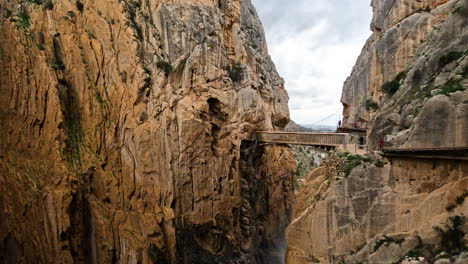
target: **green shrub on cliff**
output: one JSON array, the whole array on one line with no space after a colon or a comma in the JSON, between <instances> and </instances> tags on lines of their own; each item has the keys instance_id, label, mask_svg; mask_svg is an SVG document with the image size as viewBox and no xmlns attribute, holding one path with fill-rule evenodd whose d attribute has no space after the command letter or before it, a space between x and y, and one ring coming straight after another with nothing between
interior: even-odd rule
<instances>
[{"instance_id":1,"label":"green shrub on cliff","mask_svg":"<svg viewBox=\"0 0 468 264\"><path fill-rule=\"evenodd\" d=\"M21 12L14 15L13 16L10 20L10 21L15 23L16 24L16 28L19 30L28 31L31 25L31 24L29 16L25 13Z\"/></svg>"},{"instance_id":2,"label":"green shrub on cliff","mask_svg":"<svg viewBox=\"0 0 468 264\"><path fill-rule=\"evenodd\" d=\"M406 77L406 72L401 72L391 81L387 82L382 85L381 89L384 93L389 94L393 94L397 92L400 87L401 83Z\"/></svg>"},{"instance_id":3,"label":"green shrub on cliff","mask_svg":"<svg viewBox=\"0 0 468 264\"><path fill-rule=\"evenodd\" d=\"M82 13L84 8L84 4L80 1L78 1L76 2L76 6L78 10L78 12L79 10L81 14Z\"/></svg>"},{"instance_id":4,"label":"green shrub on cliff","mask_svg":"<svg viewBox=\"0 0 468 264\"><path fill-rule=\"evenodd\" d=\"M52 10L54 6L53 1L51 0L46 0L43 5L43 9L48 10Z\"/></svg>"},{"instance_id":5,"label":"green shrub on cliff","mask_svg":"<svg viewBox=\"0 0 468 264\"><path fill-rule=\"evenodd\" d=\"M370 109L377 110L379 107L378 103L377 103L370 99L367 99L365 103L366 110L372 110Z\"/></svg>"},{"instance_id":6,"label":"green shrub on cliff","mask_svg":"<svg viewBox=\"0 0 468 264\"><path fill-rule=\"evenodd\" d=\"M456 216L449 217L444 229L438 226L432 228L439 234L441 238L441 242L442 250L453 254L457 254L461 251L465 249L465 244L464 239L465 233L463 230L463 226L466 220L466 217L462 215L456 215Z\"/></svg>"},{"instance_id":7,"label":"green shrub on cliff","mask_svg":"<svg viewBox=\"0 0 468 264\"><path fill-rule=\"evenodd\" d=\"M167 61L163 60L159 60L156 65L157 67L158 68L164 71L166 75L169 75L172 71L173 69L171 64Z\"/></svg>"},{"instance_id":8,"label":"green shrub on cliff","mask_svg":"<svg viewBox=\"0 0 468 264\"><path fill-rule=\"evenodd\" d=\"M468 54L468 51L452 51L447 54L442 56L439 60L439 62L440 66L444 66L454 61L455 61Z\"/></svg>"},{"instance_id":9,"label":"green shrub on cliff","mask_svg":"<svg viewBox=\"0 0 468 264\"><path fill-rule=\"evenodd\" d=\"M240 62L236 62L231 65L233 66L228 66L227 69L228 70L230 79L234 82L239 82L243 79L244 73L244 68L243 68L241 63Z\"/></svg>"},{"instance_id":10,"label":"green shrub on cliff","mask_svg":"<svg viewBox=\"0 0 468 264\"><path fill-rule=\"evenodd\" d=\"M440 94L447 95L448 95L455 92L464 90L463 86L462 86L460 81L450 81L445 84L439 87L438 89L442 90L436 94L438 95Z\"/></svg>"}]
</instances>

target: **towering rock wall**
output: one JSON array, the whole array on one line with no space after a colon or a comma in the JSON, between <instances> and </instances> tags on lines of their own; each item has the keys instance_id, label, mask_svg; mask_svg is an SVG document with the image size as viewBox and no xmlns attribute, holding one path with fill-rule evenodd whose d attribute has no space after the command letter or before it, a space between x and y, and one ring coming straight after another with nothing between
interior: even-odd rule
<instances>
[{"instance_id":1,"label":"towering rock wall","mask_svg":"<svg viewBox=\"0 0 468 264\"><path fill-rule=\"evenodd\" d=\"M395 148L408 149L448 149L448 157L428 159L401 157L386 158L387 165L375 160L351 164L356 157L341 158L333 157L323 166L312 173L297 198L292 222L287 233L289 245L287 263L408 263L403 259L411 257L424 257L425 261L410 263L467 263L466 247L468 240L468 203L468 161L455 158L466 157L468 142L468 0L436 1L375 0L371 2L375 13L371 26L374 32L366 44L350 76L344 85L342 99L344 106L344 126L353 127L355 123L368 129L368 149L371 158L379 140L391 134L392 139L389 143ZM465 149L455 153L454 149Z\"/></svg>"},{"instance_id":2,"label":"towering rock wall","mask_svg":"<svg viewBox=\"0 0 468 264\"><path fill-rule=\"evenodd\" d=\"M366 107L366 101L375 102L380 106L386 100L385 94L382 90L382 85L395 79L400 72L409 72L417 60L425 59L427 64L434 63L427 60L434 60L453 49L463 49L463 36L464 29L462 20L463 14L460 9L454 14L453 10L458 8L464 1L453 0L409 1L398 0L384 1L374 0L372 4L374 15L371 26L373 32L357 61L351 75L345 82L341 100L344 106L344 126L351 127L354 123L363 128L371 128L376 113L376 109ZM443 43L435 43L434 38L443 38L442 34L448 35L445 39L447 46L440 45ZM455 39L459 39L458 43L451 43ZM426 76L420 76L420 82ZM447 37L453 37L453 39L447 39Z\"/></svg>"},{"instance_id":3,"label":"towering rock wall","mask_svg":"<svg viewBox=\"0 0 468 264\"><path fill-rule=\"evenodd\" d=\"M255 130L281 129L289 122L288 99L284 85L268 55L262 27L250 0L158 1L55 0L17 1L0 0L0 7L0 250L0 263L270 263L282 260L285 250L284 232L291 213L294 162L288 148L253 145L244 140Z\"/></svg>"}]
</instances>

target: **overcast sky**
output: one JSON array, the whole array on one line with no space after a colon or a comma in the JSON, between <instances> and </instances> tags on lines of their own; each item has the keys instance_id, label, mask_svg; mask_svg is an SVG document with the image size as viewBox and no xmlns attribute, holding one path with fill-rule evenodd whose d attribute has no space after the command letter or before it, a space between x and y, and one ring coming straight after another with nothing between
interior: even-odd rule
<instances>
[{"instance_id":1,"label":"overcast sky","mask_svg":"<svg viewBox=\"0 0 468 264\"><path fill-rule=\"evenodd\" d=\"M349 75L366 40L371 35L370 26L372 11L369 0L252 0L259 14L265 30L270 54L275 62L278 71L285 80L290 99L289 106L291 113L291 117L296 123L305 124L312 124L329 116L335 115L319 124L330 125L335 125L341 116L342 106L340 102L341 92L344 81Z\"/></svg>"}]
</instances>

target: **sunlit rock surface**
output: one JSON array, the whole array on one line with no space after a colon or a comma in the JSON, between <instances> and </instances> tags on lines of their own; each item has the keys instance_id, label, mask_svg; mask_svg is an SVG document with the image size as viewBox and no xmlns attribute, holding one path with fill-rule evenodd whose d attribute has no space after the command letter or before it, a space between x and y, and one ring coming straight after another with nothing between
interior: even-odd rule
<instances>
[{"instance_id":1,"label":"sunlit rock surface","mask_svg":"<svg viewBox=\"0 0 468 264\"><path fill-rule=\"evenodd\" d=\"M279 146L256 146L245 141L253 130L282 129L289 121L288 98L284 85L268 54L263 29L250 0L158 1L62 1L0 1L0 228L0 262L11 263L271 263L283 260L286 248L284 232L292 210L294 162L288 148Z\"/></svg>"}]
</instances>

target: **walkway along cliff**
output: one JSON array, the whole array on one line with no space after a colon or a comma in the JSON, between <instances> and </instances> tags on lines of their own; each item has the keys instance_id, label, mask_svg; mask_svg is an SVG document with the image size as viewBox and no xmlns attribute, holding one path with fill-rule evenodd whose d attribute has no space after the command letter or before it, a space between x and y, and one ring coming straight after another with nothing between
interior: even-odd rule
<instances>
[{"instance_id":1,"label":"walkway along cliff","mask_svg":"<svg viewBox=\"0 0 468 264\"><path fill-rule=\"evenodd\" d=\"M280 130L289 122L288 98L284 85L268 54L263 29L250 0L203 0L197 1L127 0L50 0L16 1L0 0L0 263L281 263L286 252L285 231L292 211L294 162L288 148L281 146L257 146L245 140L256 130Z\"/></svg>"},{"instance_id":2,"label":"walkway along cliff","mask_svg":"<svg viewBox=\"0 0 468 264\"><path fill-rule=\"evenodd\" d=\"M372 0L374 15L371 27L373 33L364 47L351 74L344 85L341 101L344 106L344 128L353 131L367 130L367 143L368 157L340 153L333 155L311 174L297 196L292 222L287 231L288 245L287 263L411 263L468 263L468 227L468 12L468 0L427 0L417 1L395 0ZM379 144L386 139L383 153Z\"/></svg>"}]
</instances>

